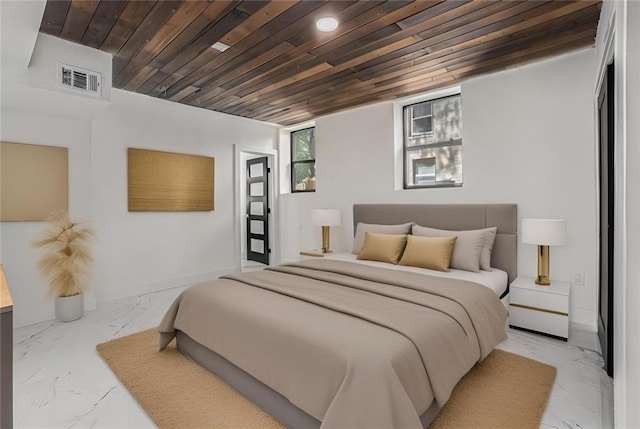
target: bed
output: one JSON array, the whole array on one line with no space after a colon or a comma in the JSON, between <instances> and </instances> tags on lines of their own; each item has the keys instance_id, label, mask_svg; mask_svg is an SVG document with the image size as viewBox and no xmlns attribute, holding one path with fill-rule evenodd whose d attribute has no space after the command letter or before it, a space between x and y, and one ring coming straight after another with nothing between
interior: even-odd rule
<instances>
[{"instance_id":1,"label":"bed","mask_svg":"<svg viewBox=\"0 0 640 429\"><path fill-rule=\"evenodd\" d=\"M458 279L407 270L392 270L371 264L354 263L354 257L336 255L335 257L289 264L260 271L232 275L188 289L179 296L169 309L160 326L160 349L175 337L179 351L218 376L289 428L317 428L426 427L446 402L458 380L505 338L506 310L499 300L508 296L508 286L495 290L468 279ZM431 205L426 204L358 204L353 207L354 226L360 223L390 225L411 222L440 229L465 230L496 227L497 231L491 259L495 277L505 276L506 286L515 277L517 207L512 204Z\"/></svg>"}]
</instances>

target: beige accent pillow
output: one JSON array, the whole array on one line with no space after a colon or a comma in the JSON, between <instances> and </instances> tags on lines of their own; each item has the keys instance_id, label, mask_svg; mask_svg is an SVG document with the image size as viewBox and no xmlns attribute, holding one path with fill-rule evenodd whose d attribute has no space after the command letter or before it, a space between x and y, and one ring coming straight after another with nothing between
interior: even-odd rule
<instances>
[{"instance_id":1,"label":"beige accent pillow","mask_svg":"<svg viewBox=\"0 0 640 429\"><path fill-rule=\"evenodd\" d=\"M456 236L446 237L433 237L408 235L407 238L407 244L399 264L419 267L448 272L452 255L457 238Z\"/></svg>"},{"instance_id":2,"label":"beige accent pillow","mask_svg":"<svg viewBox=\"0 0 640 429\"><path fill-rule=\"evenodd\" d=\"M365 260L369 260L393 263L397 264L404 250L407 240L407 235L403 234L382 234L366 232L363 245L361 250L356 259Z\"/></svg>"},{"instance_id":3,"label":"beige accent pillow","mask_svg":"<svg viewBox=\"0 0 640 429\"><path fill-rule=\"evenodd\" d=\"M447 230L443 230L415 225L413 225L412 234L419 236L442 237L453 236L457 236L451 259L450 267L473 272L480 272L480 257L482 249L485 243L485 230L479 230L455 231Z\"/></svg>"},{"instance_id":4,"label":"beige accent pillow","mask_svg":"<svg viewBox=\"0 0 640 429\"><path fill-rule=\"evenodd\" d=\"M492 227L490 228L482 229L482 231L485 231L485 241L483 247L481 251L480 260L480 266L481 270L492 271L491 264L492 251L494 244L496 236L497 231L497 227Z\"/></svg>"},{"instance_id":5,"label":"beige accent pillow","mask_svg":"<svg viewBox=\"0 0 640 429\"><path fill-rule=\"evenodd\" d=\"M368 224L360 222L356 225L356 230L352 253L355 254L359 254L363 246L365 238L365 233L369 232L385 234L409 234L411 230L412 222L403 224L390 225Z\"/></svg>"}]
</instances>

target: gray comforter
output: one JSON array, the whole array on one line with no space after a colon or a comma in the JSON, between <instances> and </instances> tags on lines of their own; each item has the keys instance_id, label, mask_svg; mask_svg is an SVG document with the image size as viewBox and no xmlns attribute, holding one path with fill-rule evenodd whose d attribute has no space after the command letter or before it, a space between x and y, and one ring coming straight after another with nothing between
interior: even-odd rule
<instances>
[{"instance_id":1,"label":"gray comforter","mask_svg":"<svg viewBox=\"0 0 640 429\"><path fill-rule=\"evenodd\" d=\"M225 358L286 397L295 405L321 421L323 428L421 427L419 417L434 400L443 407L459 379L504 339L507 311L498 298L490 289L472 282L371 267L342 261L312 260L258 271L226 276L218 280L192 287L181 294L168 310L160 326L160 349L164 349L179 330Z\"/></svg>"}]
</instances>

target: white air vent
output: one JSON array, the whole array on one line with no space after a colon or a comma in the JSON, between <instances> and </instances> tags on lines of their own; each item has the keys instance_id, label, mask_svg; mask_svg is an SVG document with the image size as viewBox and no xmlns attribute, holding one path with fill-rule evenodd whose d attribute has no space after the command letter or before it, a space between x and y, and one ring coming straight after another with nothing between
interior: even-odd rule
<instances>
[{"instance_id":1,"label":"white air vent","mask_svg":"<svg viewBox=\"0 0 640 429\"><path fill-rule=\"evenodd\" d=\"M221 52L223 52L230 48L230 46L222 42L218 41L219 42L215 42L211 47Z\"/></svg>"},{"instance_id":2,"label":"white air vent","mask_svg":"<svg viewBox=\"0 0 640 429\"><path fill-rule=\"evenodd\" d=\"M57 72L57 83L59 87L74 89L91 95L101 96L101 81L102 77L101 73L89 71L73 66L69 66L64 64L58 63Z\"/></svg>"}]
</instances>

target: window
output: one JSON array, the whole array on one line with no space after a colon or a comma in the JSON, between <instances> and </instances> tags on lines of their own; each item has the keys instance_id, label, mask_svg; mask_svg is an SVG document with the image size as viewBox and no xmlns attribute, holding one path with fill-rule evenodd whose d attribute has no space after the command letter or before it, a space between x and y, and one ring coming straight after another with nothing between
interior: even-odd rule
<instances>
[{"instance_id":1,"label":"window","mask_svg":"<svg viewBox=\"0 0 640 429\"><path fill-rule=\"evenodd\" d=\"M410 106L411 116L411 131L410 135L412 139L421 136L433 134L433 125L432 102L426 102Z\"/></svg>"},{"instance_id":2,"label":"window","mask_svg":"<svg viewBox=\"0 0 640 429\"><path fill-rule=\"evenodd\" d=\"M463 181L462 168L462 126L461 95L450 96L406 106L403 108L404 128L404 189L432 187L455 187L462 186Z\"/></svg>"},{"instance_id":3,"label":"window","mask_svg":"<svg viewBox=\"0 0 640 429\"><path fill-rule=\"evenodd\" d=\"M306 129L298 130L291 133L291 192L314 192L316 183L315 164L315 128L308 128Z\"/></svg>"}]
</instances>

